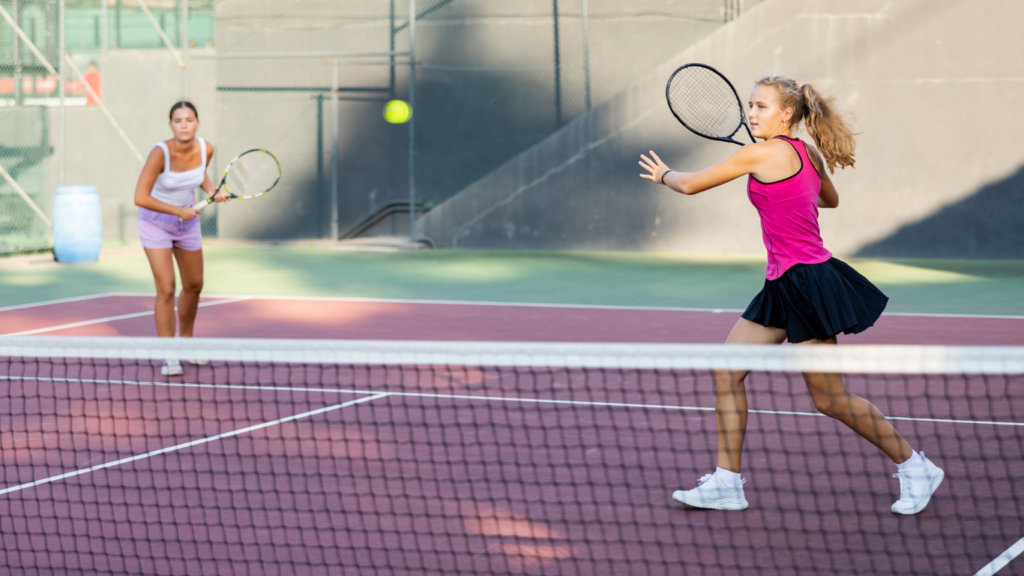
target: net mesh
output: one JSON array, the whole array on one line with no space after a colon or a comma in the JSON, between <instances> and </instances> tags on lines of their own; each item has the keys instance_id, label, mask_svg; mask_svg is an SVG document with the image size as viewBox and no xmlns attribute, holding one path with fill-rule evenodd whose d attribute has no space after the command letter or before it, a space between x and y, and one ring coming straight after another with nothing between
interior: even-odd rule
<instances>
[{"instance_id":1,"label":"net mesh","mask_svg":"<svg viewBox=\"0 0 1024 576\"><path fill-rule=\"evenodd\" d=\"M280 168L273 156L263 151L247 151L231 164L226 174L225 184L230 191L239 196L249 198L261 195L273 187L276 183L280 175Z\"/></svg>"},{"instance_id":2,"label":"net mesh","mask_svg":"<svg viewBox=\"0 0 1024 576\"><path fill-rule=\"evenodd\" d=\"M743 110L738 103L736 94L727 81L716 72L705 67L690 65L677 71L671 79L667 91L669 105L673 113L687 128L703 136L713 138L730 138L743 125Z\"/></svg>"},{"instance_id":3,"label":"net mesh","mask_svg":"<svg viewBox=\"0 0 1024 576\"><path fill-rule=\"evenodd\" d=\"M1024 350L1008 348L791 347L286 341L232 341L13 337L0 339L0 561L16 574L40 571L111 574L490 574L970 574L992 561L1024 534ZM889 513L900 491L891 462L844 426L814 411L800 373L806 370L845 373L849 390L874 402L910 442L946 470L946 480L924 512L910 518ZM669 496L713 469L716 444L712 369L753 369L745 384L750 408L743 472L750 508L742 512L698 510L674 504ZM209 358L208 365L185 364L184 377L160 376L163 358Z\"/></svg>"}]
</instances>

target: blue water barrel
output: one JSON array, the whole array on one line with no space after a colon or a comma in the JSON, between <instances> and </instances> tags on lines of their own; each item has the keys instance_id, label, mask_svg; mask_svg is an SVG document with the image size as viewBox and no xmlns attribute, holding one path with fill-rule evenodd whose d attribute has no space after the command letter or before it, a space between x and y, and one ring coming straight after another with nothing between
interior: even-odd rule
<instances>
[{"instance_id":1,"label":"blue water barrel","mask_svg":"<svg viewBox=\"0 0 1024 576\"><path fill-rule=\"evenodd\" d=\"M53 214L54 257L57 261L67 264L93 263L97 261L102 244L102 208L96 187L89 185L59 186L56 191Z\"/></svg>"}]
</instances>

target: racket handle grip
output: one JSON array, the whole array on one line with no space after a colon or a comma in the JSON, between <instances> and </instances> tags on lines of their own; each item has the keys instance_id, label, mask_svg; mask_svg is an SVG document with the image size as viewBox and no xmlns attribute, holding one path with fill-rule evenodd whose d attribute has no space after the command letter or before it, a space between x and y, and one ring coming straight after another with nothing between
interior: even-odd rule
<instances>
[{"instance_id":1,"label":"racket handle grip","mask_svg":"<svg viewBox=\"0 0 1024 576\"><path fill-rule=\"evenodd\" d=\"M210 203L209 199L204 199L198 203L193 206L194 210L200 211L204 208L210 204Z\"/></svg>"}]
</instances>

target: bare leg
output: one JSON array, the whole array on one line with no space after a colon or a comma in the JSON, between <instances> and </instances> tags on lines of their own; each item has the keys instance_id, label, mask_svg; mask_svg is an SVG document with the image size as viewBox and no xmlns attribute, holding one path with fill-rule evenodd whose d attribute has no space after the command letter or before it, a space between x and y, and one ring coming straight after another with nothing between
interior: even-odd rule
<instances>
[{"instance_id":1,"label":"bare leg","mask_svg":"<svg viewBox=\"0 0 1024 576\"><path fill-rule=\"evenodd\" d=\"M174 254L181 277L182 287L178 300L179 337L193 337L193 331L200 295L203 285L203 259L202 250L190 251L174 248Z\"/></svg>"},{"instance_id":2,"label":"bare leg","mask_svg":"<svg viewBox=\"0 0 1024 576\"><path fill-rule=\"evenodd\" d=\"M718 444L717 467L734 472L741 472L742 452L748 415L745 391L745 379L749 371L736 371L714 370L712 374L715 385L715 410ZM726 342L728 344L781 344L785 339L785 333L783 329L762 326L753 322L740 318L732 330Z\"/></svg>"},{"instance_id":3,"label":"bare leg","mask_svg":"<svg viewBox=\"0 0 1024 576\"><path fill-rule=\"evenodd\" d=\"M803 376L815 406L818 411L842 422L865 439L880 449L895 463L903 463L911 457L912 449L902 436L894 428L877 407L865 399L852 394L847 390L841 374L831 373L804 373ZM836 338L825 341L812 341L801 343L811 345L837 345Z\"/></svg>"},{"instance_id":4,"label":"bare leg","mask_svg":"<svg viewBox=\"0 0 1024 576\"><path fill-rule=\"evenodd\" d=\"M145 251L152 270L157 294L155 304L154 315L158 337L174 337L175 331L174 299L175 287L175 277L172 258L172 252L170 248L152 249L147 248Z\"/></svg>"}]
</instances>

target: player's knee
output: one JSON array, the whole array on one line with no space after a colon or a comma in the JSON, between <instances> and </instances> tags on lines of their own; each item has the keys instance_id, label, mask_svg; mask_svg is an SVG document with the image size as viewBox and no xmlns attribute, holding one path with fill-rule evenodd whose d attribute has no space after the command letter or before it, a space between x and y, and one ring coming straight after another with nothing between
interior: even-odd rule
<instances>
[{"instance_id":1,"label":"player's knee","mask_svg":"<svg viewBox=\"0 0 1024 576\"><path fill-rule=\"evenodd\" d=\"M833 418L835 417L835 413L831 403L826 400L822 400L814 399L814 406L817 411L822 414Z\"/></svg>"},{"instance_id":2,"label":"player's knee","mask_svg":"<svg viewBox=\"0 0 1024 576\"><path fill-rule=\"evenodd\" d=\"M175 282L158 282L156 285L157 298L163 300L170 300L174 298L175 292Z\"/></svg>"},{"instance_id":3,"label":"player's knee","mask_svg":"<svg viewBox=\"0 0 1024 576\"><path fill-rule=\"evenodd\" d=\"M812 397L815 409L820 413L831 418L839 418L843 412L838 405L841 403L834 401L837 400L828 394L814 394Z\"/></svg>"},{"instance_id":4,"label":"player's knee","mask_svg":"<svg viewBox=\"0 0 1024 576\"><path fill-rule=\"evenodd\" d=\"M712 370L711 374L717 388L722 389L730 389L742 386L745 375L745 372L725 370Z\"/></svg>"},{"instance_id":5,"label":"player's knee","mask_svg":"<svg viewBox=\"0 0 1024 576\"><path fill-rule=\"evenodd\" d=\"M202 291L203 285L203 280L193 280L186 282L183 281L183 291L194 293L198 293Z\"/></svg>"}]
</instances>

